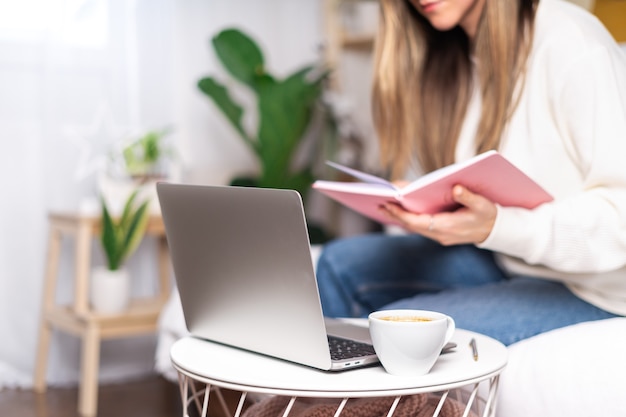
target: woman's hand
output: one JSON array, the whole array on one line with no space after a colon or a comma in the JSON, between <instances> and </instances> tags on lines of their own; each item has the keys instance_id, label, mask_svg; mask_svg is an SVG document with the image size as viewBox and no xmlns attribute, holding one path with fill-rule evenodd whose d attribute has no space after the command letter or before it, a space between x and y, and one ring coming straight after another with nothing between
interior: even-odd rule
<instances>
[{"instance_id":1,"label":"woman's hand","mask_svg":"<svg viewBox=\"0 0 626 417\"><path fill-rule=\"evenodd\" d=\"M393 203L388 203L381 207L381 211L386 214L389 218L398 222L408 231L420 234L437 241L444 245L466 244L470 243L477 244L483 242L490 234L496 219L497 209L494 203L480 195L471 192L463 186L457 185L452 190L453 200L459 203L462 207L453 212L444 212L433 215L412 213Z\"/></svg>"}]
</instances>

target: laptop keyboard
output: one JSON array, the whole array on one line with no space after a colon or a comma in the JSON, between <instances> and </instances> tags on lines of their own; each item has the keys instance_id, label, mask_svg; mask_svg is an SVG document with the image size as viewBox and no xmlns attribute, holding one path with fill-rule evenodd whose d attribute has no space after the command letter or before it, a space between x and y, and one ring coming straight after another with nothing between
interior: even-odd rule
<instances>
[{"instance_id":1,"label":"laptop keyboard","mask_svg":"<svg viewBox=\"0 0 626 417\"><path fill-rule=\"evenodd\" d=\"M373 346L370 344L360 342L353 340L346 339L334 336L328 336L330 351L332 360L342 360L365 356L374 355L375 353Z\"/></svg>"}]
</instances>

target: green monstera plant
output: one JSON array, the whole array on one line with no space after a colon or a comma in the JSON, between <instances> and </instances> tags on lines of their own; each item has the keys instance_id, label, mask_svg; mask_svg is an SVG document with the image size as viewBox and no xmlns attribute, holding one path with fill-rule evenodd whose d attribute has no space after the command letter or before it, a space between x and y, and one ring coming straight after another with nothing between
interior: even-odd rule
<instances>
[{"instance_id":1,"label":"green monstera plant","mask_svg":"<svg viewBox=\"0 0 626 417\"><path fill-rule=\"evenodd\" d=\"M258 123L254 131L247 130L243 123L244 108L234 100L227 87L211 75L198 81L198 88L211 99L257 157L260 165L259 177L234 179L231 184L274 188L295 189L305 198L314 179L312 171L313 159L298 167L294 166L294 157L311 122L323 91L324 82L329 72L314 65L307 65L281 80L267 71L263 54L257 43L250 37L237 29L230 28L222 31L212 38L212 45L218 58L232 77L252 90L256 97L256 106Z\"/></svg>"}]
</instances>

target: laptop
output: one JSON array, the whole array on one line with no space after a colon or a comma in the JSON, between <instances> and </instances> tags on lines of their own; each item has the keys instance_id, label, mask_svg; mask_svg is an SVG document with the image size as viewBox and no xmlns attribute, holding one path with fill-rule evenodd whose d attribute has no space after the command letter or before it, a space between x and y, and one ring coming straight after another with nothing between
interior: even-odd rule
<instances>
[{"instance_id":1,"label":"laptop","mask_svg":"<svg viewBox=\"0 0 626 417\"><path fill-rule=\"evenodd\" d=\"M301 197L296 191L264 188L157 183L157 191L174 271L187 327L192 336L247 350L326 371L345 370L379 363L371 345L367 328L342 321L325 319L321 307ZM344 346L341 353L331 353L331 345ZM354 342L354 347L344 347Z\"/></svg>"}]
</instances>

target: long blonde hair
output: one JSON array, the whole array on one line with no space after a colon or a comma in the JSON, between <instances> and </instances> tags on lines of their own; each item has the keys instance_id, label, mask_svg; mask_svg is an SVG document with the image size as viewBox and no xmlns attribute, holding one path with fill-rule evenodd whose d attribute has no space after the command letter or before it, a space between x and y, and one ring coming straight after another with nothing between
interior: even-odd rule
<instances>
[{"instance_id":1,"label":"long blonde hair","mask_svg":"<svg viewBox=\"0 0 626 417\"><path fill-rule=\"evenodd\" d=\"M445 32L436 30L415 9L408 0L381 0L380 26L375 48L375 62L372 103L373 117L380 144L382 162L396 178L402 176L415 157L424 171L430 171L454 162L454 152L474 86L472 59L479 63L476 67L482 98L482 111L476 138L476 153L497 148L504 129L516 104L516 88L523 79L523 70L532 42L532 29L537 0L486 0L473 45L460 26Z\"/></svg>"}]
</instances>

